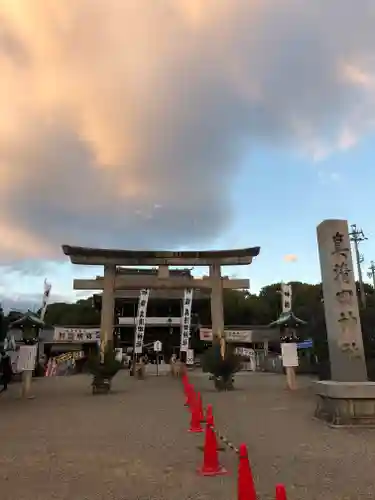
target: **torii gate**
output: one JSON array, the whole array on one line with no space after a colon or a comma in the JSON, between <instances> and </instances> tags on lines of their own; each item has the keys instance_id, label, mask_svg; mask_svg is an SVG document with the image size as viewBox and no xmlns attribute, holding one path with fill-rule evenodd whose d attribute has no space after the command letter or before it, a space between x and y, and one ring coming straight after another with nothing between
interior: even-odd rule
<instances>
[{"instance_id":1,"label":"torii gate","mask_svg":"<svg viewBox=\"0 0 375 500\"><path fill-rule=\"evenodd\" d=\"M231 279L221 276L221 266L250 265L254 257L259 255L260 247L256 247L234 250L208 251L142 251L101 249L63 245L62 248L65 255L69 256L73 264L85 265L104 266L104 276L94 279L75 279L73 286L75 290L102 290L101 328L101 346L103 350L107 342L113 340L114 308L115 294L116 290L167 289L209 289L211 293L211 307L212 329L214 337L221 338L224 332L223 289L242 289L249 288L249 279ZM197 278L173 276L169 274L169 266L209 266L209 277ZM116 266L149 266L158 267L158 276L129 275L117 274Z\"/></svg>"}]
</instances>

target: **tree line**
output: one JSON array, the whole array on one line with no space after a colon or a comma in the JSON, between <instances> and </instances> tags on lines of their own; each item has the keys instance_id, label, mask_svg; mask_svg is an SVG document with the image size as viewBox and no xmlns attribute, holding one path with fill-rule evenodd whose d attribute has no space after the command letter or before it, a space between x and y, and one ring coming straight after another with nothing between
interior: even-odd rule
<instances>
[{"instance_id":1,"label":"tree line","mask_svg":"<svg viewBox=\"0 0 375 500\"><path fill-rule=\"evenodd\" d=\"M252 294L247 291L224 290L224 308L225 324L234 326L267 325L278 318L281 312L280 283L275 283L270 285L263 287L257 295ZM294 314L308 323L304 330L304 336L318 340L326 338L323 297L321 284L312 284L297 282L292 282L293 297L292 306ZM96 326L100 324L100 312L94 306L93 296L86 299L81 299L74 303L52 303L48 306L45 318L46 325L51 326L57 325L72 326ZM365 289L367 300L367 308L361 311L361 317L362 327L365 339L375 337L375 294L372 286L365 284ZM210 303L209 300L200 303L199 308L194 311L198 313L200 323L204 325L211 325ZM0 307L0 330L5 331L9 323L20 316L19 312L12 311L5 316Z\"/></svg>"},{"instance_id":2,"label":"tree line","mask_svg":"<svg viewBox=\"0 0 375 500\"><path fill-rule=\"evenodd\" d=\"M257 295L241 290L224 290L224 313L226 325L267 325L278 318L281 312L280 283L275 283L270 285L263 287ZM94 306L93 296L86 299L81 299L74 303L52 303L48 306L45 318L45 323L50 326L58 325L71 326L75 325L89 326L100 325L100 312ZM321 284L312 284L297 282L292 282L293 297L292 306L294 314L301 319L307 321L309 331L316 325L324 321L324 308ZM367 309L361 312L364 321L368 322L369 317L375 319L375 298L373 286L365 284L365 290L367 298ZM208 299L200 303L197 311L201 324L207 325L211 324L210 311L210 303ZM19 312L12 311L7 315L1 314L5 324L19 317Z\"/></svg>"},{"instance_id":3,"label":"tree line","mask_svg":"<svg viewBox=\"0 0 375 500\"><path fill-rule=\"evenodd\" d=\"M281 309L280 283L276 283L263 287L257 295L244 291L224 290L224 308L225 324L235 326L268 325L279 317ZM302 338L311 338L314 342L314 351L320 360L326 360L328 365L328 350L322 290L321 284L311 284L299 282L292 282L293 297L292 304L294 314L299 318L307 322L307 326L303 327L300 331ZM45 321L48 326L60 325L67 326L98 326L100 322L100 311L95 310L93 296L86 299L81 299L74 303L51 303L46 311ZM374 360L373 375L370 377L375 379L375 294L372 286L365 284L365 290L367 301L367 307L360 311L360 316L362 327L366 356L368 360ZM211 325L210 308L210 303L208 299L200 303L199 308L194 311L198 314L200 323L204 325ZM12 311L6 316L0 308L0 339L4 336L10 322L18 318L21 313ZM359 287L357 282L357 291L359 295Z\"/></svg>"}]
</instances>

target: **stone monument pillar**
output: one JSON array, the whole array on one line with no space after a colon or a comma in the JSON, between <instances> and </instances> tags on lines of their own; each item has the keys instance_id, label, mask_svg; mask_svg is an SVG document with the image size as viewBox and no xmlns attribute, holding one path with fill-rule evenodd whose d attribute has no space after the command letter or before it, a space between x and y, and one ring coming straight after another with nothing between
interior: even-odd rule
<instances>
[{"instance_id":1,"label":"stone monument pillar","mask_svg":"<svg viewBox=\"0 0 375 500\"><path fill-rule=\"evenodd\" d=\"M375 425L375 383L367 381L367 374L357 296L348 228L347 220L324 220L317 229L325 314L332 380L317 382L316 387L317 400L316 416L327 421L332 425Z\"/></svg>"},{"instance_id":2,"label":"stone monument pillar","mask_svg":"<svg viewBox=\"0 0 375 500\"><path fill-rule=\"evenodd\" d=\"M106 346L109 341L113 341L114 308L115 286L116 270L116 266L112 265L106 265L104 268L103 291L102 297L101 320L100 336L101 344L101 354L103 359Z\"/></svg>"},{"instance_id":3,"label":"stone monument pillar","mask_svg":"<svg viewBox=\"0 0 375 500\"><path fill-rule=\"evenodd\" d=\"M212 326L213 340L220 338L224 333L224 322L223 299L223 292L221 276L221 267L219 263L215 263L210 265L210 271L209 271L211 283L211 316Z\"/></svg>"},{"instance_id":4,"label":"stone monument pillar","mask_svg":"<svg viewBox=\"0 0 375 500\"><path fill-rule=\"evenodd\" d=\"M324 220L317 229L325 314L331 369L331 379L337 381L367 381L367 374L357 296L356 292L354 272L347 221L343 220Z\"/></svg>"}]
</instances>

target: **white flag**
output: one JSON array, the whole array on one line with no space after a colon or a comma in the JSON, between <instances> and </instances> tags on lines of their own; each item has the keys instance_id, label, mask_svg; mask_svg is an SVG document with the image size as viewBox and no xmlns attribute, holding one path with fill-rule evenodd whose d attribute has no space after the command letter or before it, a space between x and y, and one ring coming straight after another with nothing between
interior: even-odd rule
<instances>
[{"instance_id":1,"label":"white flag","mask_svg":"<svg viewBox=\"0 0 375 500\"><path fill-rule=\"evenodd\" d=\"M44 290L42 302L42 307L40 317L41 320L44 321L45 314L48 306L50 294L52 286L50 283L49 284L45 278L44 285Z\"/></svg>"},{"instance_id":2,"label":"white flag","mask_svg":"<svg viewBox=\"0 0 375 500\"><path fill-rule=\"evenodd\" d=\"M148 303L150 289L144 289L140 291L135 329L134 352L138 354L142 353L143 348L143 344L146 322L147 305Z\"/></svg>"},{"instance_id":3,"label":"white flag","mask_svg":"<svg viewBox=\"0 0 375 500\"><path fill-rule=\"evenodd\" d=\"M184 294L183 305L183 309L181 321L181 329L180 348L180 352L187 352L189 348L189 343L191 320L191 315L193 295L193 289L185 289Z\"/></svg>"}]
</instances>

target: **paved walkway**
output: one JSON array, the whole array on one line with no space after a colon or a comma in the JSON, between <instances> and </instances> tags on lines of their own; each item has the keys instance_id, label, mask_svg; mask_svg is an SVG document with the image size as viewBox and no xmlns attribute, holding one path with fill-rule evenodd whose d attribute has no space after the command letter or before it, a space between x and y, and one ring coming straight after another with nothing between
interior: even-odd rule
<instances>
[{"instance_id":1,"label":"paved walkway","mask_svg":"<svg viewBox=\"0 0 375 500\"><path fill-rule=\"evenodd\" d=\"M19 385L14 384L7 395L0 398L0 500L72 500L97 499L130 500L228 500L236 498L236 458L230 450L221 454L222 463L232 472L228 477L200 478L194 473L203 456L197 445L202 443L202 436L186 433L188 418L179 384L168 377L150 377L144 381L138 381L121 372L115 380L113 394L106 396L91 396L88 376L62 377L38 380L34 384L36 400L26 401L17 400ZM274 498L274 484L284 482L288 489L288 500L352 500L375 498L375 430L333 430L312 419L313 404L308 381L304 380L303 387L298 393L290 394L283 389L284 379L278 375L258 374L238 374L237 391L217 394L206 377L192 376L195 386L201 390L205 402L213 402L217 427L236 443L243 441L248 444L259 493L260 500Z\"/></svg>"}]
</instances>

